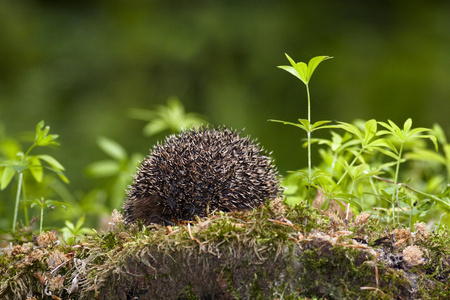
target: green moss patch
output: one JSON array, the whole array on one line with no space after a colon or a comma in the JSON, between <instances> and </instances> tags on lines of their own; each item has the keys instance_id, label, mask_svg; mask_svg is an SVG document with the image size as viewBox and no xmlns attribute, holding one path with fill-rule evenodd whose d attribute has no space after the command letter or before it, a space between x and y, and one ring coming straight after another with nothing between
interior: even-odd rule
<instances>
[{"instance_id":1,"label":"green moss patch","mask_svg":"<svg viewBox=\"0 0 450 300\"><path fill-rule=\"evenodd\" d=\"M126 226L116 219L108 232L87 236L75 246L64 245L54 235L3 249L0 258L0 295L2 299L110 299L237 299L297 299L302 298L351 299L359 298L370 299L424 299L449 298L450 250L448 232L430 233L423 230L411 233L406 229L393 229L383 227L376 218L361 218L348 222L333 215L326 215L303 205L291 208L270 204L250 212L218 213L190 224L171 227L134 225Z\"/></svg>"}]
</instances>

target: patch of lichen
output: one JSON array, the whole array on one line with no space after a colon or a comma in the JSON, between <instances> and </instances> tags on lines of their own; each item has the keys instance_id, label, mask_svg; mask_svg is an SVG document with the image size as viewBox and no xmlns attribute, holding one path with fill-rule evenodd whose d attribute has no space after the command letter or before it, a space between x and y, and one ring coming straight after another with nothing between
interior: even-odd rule
<instances>
[{"instance_id":1,"label":"patch of lichen","mask_svg":"<svg viewBox=\"0 0 450 300\"><path fill-rule=\"evenodd\" d=\"M107 299L111 297L122 299L137 297L145 299L267 299L274 298L295 299L307 297L350 299L357 298L371 299L412 298L430 299L439 298L449 298L450 248L448 231L442 230L438 233L410 232L406 229L392 229L384 225L374 216L357 220L342 220L331 214L324 214L303 204L293 207L284 207L281 201L275 204L270 203L255 210L229 213L218 212L190 223L171 227L155 225L146 227L141 224L126 225L116 220L107 232L92 234L79 241L78 245L65 245L63 241L53 241L39 245L36 240L22 243L21 247L4 250L0 258L0 297L7 299L25 298L33 296L50 299L54 296L64 299ZM415 265L408 265L403 253L410 245L417 248L419 252Z\"/></svg>"}]
</instances>

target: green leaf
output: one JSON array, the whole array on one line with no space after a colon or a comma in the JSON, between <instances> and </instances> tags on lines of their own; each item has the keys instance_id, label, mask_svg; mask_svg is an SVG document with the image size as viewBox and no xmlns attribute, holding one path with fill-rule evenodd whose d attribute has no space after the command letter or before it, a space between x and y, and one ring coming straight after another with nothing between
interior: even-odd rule
<instances>
[{"instance_id":1,"label":"green leaf","mask_svg":"<svg viewBox=\"0 0 450 300\"><path fill-rule=\"evenodd\" d=\"M445 144L443 147L443 151L447 160L450 160L450 146L449 144ZM450 161L446 162L449 163L450 163Z\"/></svg>"},{"instance_id":2,"label":"green leaf","mask_svg":"<svg viewBox=\"0 0 450 300\"><path fill-rule=\"evenodd\" d=\"M374 138L377 132L377 124L376 120L372 119L370 120L368 120L365 124L365 129L364 144L362 145L368 145L370 141Z\"/></svg>"},{"instance_id":3,"label":"green leaf","mask_svg":"<svg viewBox=\"0 0 450 300\"><path fill-rule=\"evenodd\" d=\"M67 220L65 222L66 227L72 232L74 232L75 227L73 223Z\"/></svg>"},{"instance_id":4,"label":"green leaf","mask_svg":"<svg viewBox=\"0 0 450 300\"><path fill-rule=\"evenodd\" d=\"M304 62L300 62L296 64L294 68L298 72L299 76L304 83L307 84L309 83L308 71L308 67Z\"/></svg>"},{"instance_id":5,"label":"green leaf","mask_svg":"<svg viewBox=\"0 0 450 300\"><path fill-rule=\"evenodd\" d=\"M166 129L167 131L167 125L165 121L161 119L155 119L145 125L144 130L143 128L144 135L148 136L152 136L165 131Z\"/></svg>"},{"instance_id":6,"label":"green leaf","mask_svg":"<svg viewBox=\"0 0 450 300\"><path fill-rule=\"evenodd\" d=\"M45 200L45 202L46 206L50 208L51 207L63 207L66 211L69 205L68 203L63 202L55 200Z\"/></svg>"},{"instance_id":7,"label":"green leaf","mask_svg":"<svg viewBox=\"0 0 450 300\"><path fill-rule=\"evenodd\" d=\"M68 184L69 184L70 181L69 180L62 172L54 169L51 170L54 171L59 176L62 181Z\"/></svg>"},{"instance_id":8,"label":"green leaf","mask_svg":"<svg viewBox=\"0 0 450 300\"><path fill-rule=\"evenodd\" d=\"M278 68L283 69L288 72L295 76L306 84L308 83L306 82L305 81L305 76L303 71L301 71L303 74L303 78L302 76L299 72L299 69L303 68L296 65L298 64L287 54L285 54L291 64L291 66L278 66Z\"/></svg>"},{"instance_id":9,"label":"green leaf","mask_svg":"<svg viewBox=\"0 0 450 300\"><path fill-rule=\"evenodd\" d=\"M431 135L426 135L422 137L427 138L429 138L433 143L435 147L435 150L438 151L438 145L437 138L435 136Z\"/></svg>"},{"instance_id":10,"label":"green leaf","mask_svg":"<svg viewBox=\"0 0 450 300\"><path fill-rule=\"evenodd\" d=\"M97 142L98 146L108 155L115 159L120 161L128 159L127 158L127 154L123 147L121 145L114 141L108 138L104 137L98 137Z\"/></svg>"},{"instance_id":11,"label":"green leaf","mask_svg":"<svg viewBox=\"0 0 450 300\"><path fill-rule=\"evenodd\" d=\"M340 126L338 125L323 125L329 123L332 121L317 121L319 122L315 122L311 127L311 132L320 129L327 129L340 128Z\"/></svg>"},{"instance_id":12,"label":"green leaf","mask_svg":"<svg viewBox=\"0 0 450 300\"><path fill-rule=\"evenodd\" d=\"M75 226L75 230L78 231L81 229L84 224L85 220L85 215L82 215L78 220Z\"/></svg>"},{"instance_id":13,"label":"green leaf","mask_svg":"<svg viewBox=\"0 0 450 300\"><path fill-rule=\"evenodd\" d=\"M37 124L36 128L35 145L39 146L56 145L60 145L55 141L58 137L58 135L48 135L50 129L49 125L44 127L44 121L42 121Z\"/></svg>"},{"instance_id":14,"label":"green leaf","mask_svg":"<svg viewBox=\"0 0 450 300\"><path fill-rule=\"evenodd\" d=\"M278 66L278 68L282 69L290 73L299 79L303 81L303 80L300 76L296 69L294 67L288 66Z\"/></svg>"},{"instance_id":15,"label":"green leaf","mask_svg":"<svg viewBox=\"0 0 450 300\"><path fill-rule=\"evenodd\" d=\"M447 144L447 140L446 135L444 131L440 125L436 124L434 124L433 127L433 132L437 139L441 144Z\"/></svg>"},{"instance_id":16,"label":"green leaf","mask_svg":"<svg viewBox=\"0 0 450 300\"><path fill-rule=\"evenodd\" d=\"M421 128L416 128L408 132L408 137L416 135L420 134L418 133L427 132L431 130L427 128L423 128L419 127Z\"/></svg>"},{"instance_id":17,"label":"green leaf","mask_svg":"<svg viewBox=\"0 0 450 300\"><path fill-rule=\"evenodd\" d=\"M1 180L1 190L4 190L9 184L14 176L16 172L12 166L6 166L3 171L3 172Z\"/></svg>"},{"instance_id":18,"label":"green leaf","mask_svg":"<svg viewBox=\"0 0 450 300\"><path fill-rule=\"evenodd\" d=\"M43 176L43 168L38 156L29 156L28 159L29 163L28 167L32 175L38 183L42 182Z\"/></svg>"},{"instance_id":19,"label":"green leaf","mask_svg":"<svg viewBox=\"0 0 450 300\"><path fill-rule=\"evenodd\" d=\"M405 121L403 128L403 130L405 133L409 131L412 125L412 120L413 119L409 118Z\"/></svg>"},{"instance_id":20,"label":"green leaf","mask_svg":"<svg viewBox=\"0 0 450 300\"><path fill-rule=\"evenodd\" d=\"M354 125L349 123L343 122L338 122L340 128L345 130L350 133L356 136L361 142L362 140L362 134L360 130Z\"/></svg>"},{"instance_id":21,"label":"green leaf","mask_svg":"<svg viewBox=\"0 0 450 300\"><path fill-rule=\"evenodd\" d=\"M395 146L390 140L386 139L379 139L377 143L378 145L382 145L388 148L394 153L397 155L399 154L398 150Z\"/></svg>"},{"instance_id":22,"label":"green leaf","mask_svg":"<svg viewBox=\"0 0 450 300\"><path fill-rule=\"evenodd\" d=\"M446 162L446 161L445 157L438 153L434 151L432 151L425 149L413 149L413 151L405 154L405 157L408 159L425 161L434 162L438 162L443 165L445 166Z\"/></svg>"},{"instance_id":23,"label":"green leaf","mask_svg":"<svg viewBox=\"0 0 450 300\"><path fill-rule=\"evenodd\" d=\"M379 147L375 147L377 148L373 148L380 152L386 155L391 157L396 160L398 160L399 159L397 151L393 152L386 149Z\"/></svg>"},{"instance_id":24,"label":"green leaf","mask_svg":"<svg viewBox=\"0 0 450 300\"><path fill-rule=\"evenodd\" d=\"M298 119L299 123L304 127L300 127L303 128L308 132L311 131L311 126L309 120L305 119Z\"/></svg>"},{"instance_id":25,"label":"green leaf","mask_svg":"<svg viewBox=\"0 0 450 300\"><path fill-rule=\"evenodd\" d=\"M36 206L38 206L40 208L44 208L45 204L43 200L38 198L36 198L30 201L29 200L25 202L31 202L30 207L32 208Z\"/></svg>"},{"instance_id":26,"label":"green leaf","mask_svg":"<svg viewBox=\"0 0 450 300\"><path fill-rule=\"evenodd\" d=\"M318 56L311 59L308 64L307 71L308 69L307 79L307 83L309 83L310 77L311 79L313 73L320 63L324 61L325 60L330 59L333 57L325 56Z\"/></svg>"},{"instance_id":27,"label":"green leaf","mask_svg":"<svg viewBox=\"0 0 450 300\"><path fill-rule=\"evenodd\" d=\"M108 177L117 175L121 168L121 166L117 161L113 160L101 160L103 161L98 161L91 164L87 167L87 172L90 176L95 177L101 178L104 177Z\"/></svg>"},{"instance_id":28,"label":"green leaf","mask_svg":"<svg viewBox=\"0 0 450 300\"><path fill-rule=\"evenodd\" d=\"M314 123L311 127L311 129L316 129L323 125L332 122L330 121L318 121Z\"/></svg>"},{"instance_id":29,"label":"green leaf","mask_svg":"<svg viewBox=\"0 0 450 300\"><path fill-rule=\"evenodd\" d=\"M49 155L38 155L36 156L40 158L39 159L43 160L49 164L49 165L55 169L59 170L64 171L65 169L56 159Z\"/></svg>"},{"instance_id":30,"label":"green leaf","mask_svg":"<svg viewBox=\"0 0 450 300\"><path fill-rule=\"evenodd\" d=\"M388 120L389 124L379 121L378 124L379 124L387 129L388 131L383 130L378 132L377 135L379 135L390 134L395 136L401 140L403 140L401 137L402 132L400 128L394 123L390 120Z\"/></svg>"},{"instance_id":31,"label":"green leaf","mask_svg":"<svg viewBox=\"0 0 450 300\"><path fill-rule=\"evenodd\" d=\"M308 85L311 77L315 70L322 61L333 58L328 56L318 56L313 58L309 61L308 65L303 62L296 63L288 54L285 54L289 61L292 66L278 66L278 68L282 69L290 73L298 78L306 85Z\"/></svg>"},{"instance_id":32,"label":"green leaf","mask_svg":"<svg viewBox=\"0 0 450 300\"><path fill-rule=\"evenodd\" d=\"M306 131L310 130L309 129L309 123L307 120L303 120L307 122L306 124L308 125L307 127L303 124L301 124L290 122L278 120L269 119L268 121L273 122L282 123L282 124L294 126L302 129ZM300 122L300 119L299 120Z\"/></svg>"}]
</instances>

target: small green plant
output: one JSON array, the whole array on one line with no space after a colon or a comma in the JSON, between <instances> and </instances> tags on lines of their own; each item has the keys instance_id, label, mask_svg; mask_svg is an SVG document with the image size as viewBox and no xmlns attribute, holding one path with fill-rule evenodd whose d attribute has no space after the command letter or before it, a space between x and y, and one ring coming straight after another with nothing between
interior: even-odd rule
<instances>
[{"instance_id":1,"label":"small green plant","mask_svg":"<svg viewBox=\"0 0 450 300\"><path fill-rule=\"evenodd\" d=\"M299 119L299 123L271 120L298 127L307 132L308 162L307 170L293 172L284 180L289 188L287 194L289 203L297 203L305 198L309 201L309 190L300 189L296 177L301 181L307 177L307 187L312 186L321 191L326 198L322 208L327 208L330 199L341 200L347 203L347 214L351 204L358 210L375 210L384 214L395 226L408 219L410 227L414 218L418 218L433 211L436 216L439 209L431 209L437 205L446 210L450 210L450 192L448 176L450 168L450 148L441 127L435 125L433 130L426 128L413 128L411 119L406 120L401 128L393 122L378 122L373 119L366 121L357 121L353 124L344 122L333 124L328 121L311 122L311 108L309 88L309 82L314 71L321 62L331 57L325 56L314 57L308 64L302 62L296 63L286 54L291 66L280 67L297 77L306 85L308 100L308 119ZM423 186L422 182L400 181L401 165L411 166L411 161L434 161L444 166L447 174L447 180L442 180L440 176L435 180L431 180L430 191L423 191L412 186ZM311 145L314 143L327 146L319 149L322 161L313 173L311 162ZM331 139L315 139L310 136L314 130L325 129L340 129L346 131L343 135L331 130ZM416 180L420 180L419 172L425 172L422 167L417 172L409 173L407 168L404 173L413 174ZM426 150L426 140L431 140L435 151ZM444 154L438 153L438 142L443 146ZM439 183L446 185L442 192L437 191ZM439 215L442 220L441 211Z\"/></svg>"},{"instance_id":2,"label":"small green plant","mask_svg":"<svg viewBox=\"0 0 450 300\"><path fill-rule=\"evenodd\" d=\"M162 105L158 106L155 110L135 109L131 110L130 114L131 118L147 121L147 125L143 129L144 136L152 136L167 131L174 133L180 133L182 129L187 129L193 126L207 123L201 115L194 113L186 113L185 108L177 97L172 97L168 99L166 106Z\"/></svg>"},{"instance_id":3,"label":"small green plant","mask_svg":"<svg viewBox=\"0 0 450 300\"><path fill-rule=\"evenodd\" d=\"M311 100L309 87L309 83L313 73L320 63L324 61L333 58L328 56L318 56L311 59L308 64L302 62L296 63L289 55L285 54L292 66L280 66L278 67L290 73L299 79L305 84L306 88L308 104L308 112L307 119L298 119L299 123L295 123L277 120L269 120L275 122L279 122L285 124L294 126L306 131L307 135L308 163L308 171L306 175L308 179L308 186L312 186L313 176L312 169L311 146L311 135L315 130L327 128L336 128L336 125L325 125L332 121L318 121L312 124L311 117Z\"/></svg>"},{"instance_id":4,"label":"small green plant","mask_svg":"<svg viewBox=\"0 0 450 300\"><path fill-rule=\"evenodd\" d=\"M54 200L46 200L42 197L39 199L34 199L30 201L30 207L35 207L35 206L39 207L40 211L40 219L39 217L40 222L39 229L39 233L41 233L42 232L44 216L44 208L46 208L53 209L57 207L61 207L67 210L68 204L66 203Z\"/></svg>"},{"instance_id":5,"label":"small green plant","mask_svg":"<svg viewBox=\"0 0 450 300\"><path fill-rule=\"evenodd\" d=\"M97 140L97 144L102 151L110 157L110 159L101 160L91 163L87 168L88 175L95 178L108 178L112 179L107 185L106 191L110 199L110 208L119 208L124 200L125 195L124 191L129 184L131 184L132 178L131 174L135 172L140 160L143 156L137 152L129 156L124 148L118 143L106 137L99 137Z\"/></svg>"},{"instance_id":6,"label":"small green plant","mask_svg":"<svg viewBox=\"0 0 450 300\"><path fill-rule=\"evenodd\" d=\"M65 240L68 245L72 245L77 237L83 236L85 234L94 232L93 231L93 230L89 228L83 226L85 222L85 216L83 215L77 220L76 224L74 224L66 219L65 224L66 226L61 229L62 234L63 233Z\"/></svg>"},{"instance_id":7,"label":"small green plant","mask_svg":"<svg viewBox=\"0 0 450 300\"><path fill-rule=\"evenodd\" d=\"M435 146L437 152L438 150L438 146L437 142L436 137L428 134L422 134L425 132L429 132L430 130L426 128L417 128L411 129L412 125L412 120L408 119L404 124L402 130L393 122L389 120L389 124L384 122L377 122L388 130L383 130L378 132L378 135L390 135L394 137L399 144L397 148L389 139L383 139L389 149L383 153L395 159L396 164L395 173L393 181L394 186L398 189L399 172L403 157L402 158L405 143L412 139L431 139ZM398 194L396 189L396 193L393 193L392 197L393 209L393 215L395 212L394 202L395 204L396 202L399 207L398 201L400 200L396 198ZM393 217L394 225L395 227L395 214Z\"/></svg>"},{"instance_id":8,"label":"small green plant","mask_svg":"<svg viewBox=\"0 0 450 300\"><path fill-rule=\"evenodd\" d=\"M34 141L25 153L20 151L16 153L16 157L11 159L0 162L0 176L1 174L0 187L3 191L10 183L14 177L18 177L13 219L12 230L14 233L16 227L19 204L20 203L22 191L26 191L24 184L24 175L27 171L38 183L42 182L44 175L44 169L47 169L57 174L62 181L69 183L63 172L64 168L56 159L49 155L44 154L36 155L30 155L31 151L36 147L43 147L60 145L56 141L59 135L49 134L50 126L44 126L44 121L37 123ZM44 166L42 162L47 163ZM25 214L27 218L27 213L25 210Z\"/></svg>"}]
</instances>

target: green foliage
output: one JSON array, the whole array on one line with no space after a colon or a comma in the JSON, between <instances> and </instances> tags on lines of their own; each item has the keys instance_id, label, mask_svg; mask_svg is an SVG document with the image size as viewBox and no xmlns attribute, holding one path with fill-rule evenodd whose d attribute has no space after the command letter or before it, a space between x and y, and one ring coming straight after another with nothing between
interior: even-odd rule
<instances>
[{"instance_id":1,"label":"green foliage","mask_svg":"<svg viewBox=\"0 0 450 300\"><path fill-rule=\"evenodd\" d=\"M144 135L148 136L152 136L169 130L172 133L180 133L182 129L187 129L193 126L207 123L201 116L195 113L186 113L184 107L178 98L172 97L168 99L166 106L160 105L153 111L141 109L135 109L131 110L130 115L133 118L143 120L148 122L143 131Z\"/></svg>"},{"instance_id":2,"label":"green foliage","mask_svg":"<svg viewBox=\"0 0 450 300\"><path fill-rule=\"evenodd\" d=\"M301 62L297 63L287 54L285 54L292 66L279 66L279 68L283 69L295 76L299 79L306 85L308 85L313 73L320 63L325 60L333 58L328 56L318 56L311 59L308 64Z\"/></svg>"},{"instance_id":3,"label":"green foliage","mask_svg":"<svg viewBox=\"0 0 450 300\"><path fill-rule=\"evenodd\" d=\"M76 239L76 238L85 235L83 234L91 233L94 231L93 230L89 228L83 226L85 222L85 216L83 215L77 220L76 224L74 224L66 219L65 223L65 227L61 228L61 232L63 233L65 240L68 245L72 245Z\"/></svg>"},{"instance_id":4,"label":"green foliage","mask_svg":"<svg viewBox=\"0 0 450 300\"><path fill-rule=\"evenodd\" d=\"M355 211L376 211L378 215L395 225L401 223L410 225L416 220L436 219L447 221L446 213L450 208L449 172L450 168L450 146L441 127L437 125L432 128L413 128L411 119L407 119L401 127L392 121L380 122L373 119L366 121L358 120L352 123L324 121L311 122L309 83L314 72L320 63L332 57L325 56L314 57L309 63L296 63L286 54L291 66L279 66L300 80L307 87L308 109L308 119L298 119L298 123L276 120L272 121L296 127L308 133L304 146L308 148L308 168L291 172L285 179L287 202L293 205L310 201L310 194L314 188L323 192L326 199L324 207L328 206L330 199L342 200ZM124 147L111 139L102 136L97 139L97 145L109 158L91 163L86 170L91 179L107 180L103 187L96 187L78 199L54 179L50 180L52 174L63 182L69 182L63 173L64 168L56 159L47 154L33 154L35 147L56 146L58 136L50 133L50 129L43 121L37 124L33 142L26 152L21 152L21 143L13 139L8 139L1 130L0 151L3 159L0 164L0 188L5 191L17 177L16 200L14 210L13 231L16 227L19 204L23 202L25 222L28 226L28 207L40 209L40 232L43 226L44 208L71 206L73 212L61 216L66 222L65 232L83 232L84 217L74 225L68 220L90 212L99 217L101 213L121 206L125 196L125 190L131 181L142 155L137 153L129 155ZM143 133L153 135L167 131L178 132L184 127L192 126L204 121L197 114L187 113L177 98L170 98L166 106L160 106L153 111L135 110L131 113L133 117L148 121ZM317 144L322 161L316 167L312 167L311 144ZM320 129L329 129L331 138L313 138L311 134ZM45 192L45 187L57 190L63 201L49 200L55 197ZM428 144L432 144L434 149L428 149Z\"/></svg>"},{"instance_id":5,"label":"green foliage","mask_svg":"<svg viewBox=\"0 0 450 300\"><path fill-rule=\"evenodd\" d=\"M63 172L64 168L56 159L49 155L30 155L31 151L36 147L40 147L55 146L59 145L56 141L58 135L53 134L49 136L50 126L44 126L44 121L37 123L34 141L25 153L21 151L16 153L16 157L0 162L0 171L1 177L0 186L1 190L5 190L16 175L18 179L16 198L12 228L13 233L15 231L20 200L22 191L25 190L24 174L27 172L40 184L43 180L45 168L57 174L62 181L69 183ZM44 161L46 165L41 164Z\"/></svg>"},{"instance_id":6,"label":"green foliage","mask_svg":"<svg viewBox=\"0 0 450 300\"><path fill-rule=\"evenodd\" d=\"M324 205L326 207L331 199L342 200L358 211L367 210L375 210L393 224L408 223L410 227L414 220L420 219L426 215L435 219L439 217L438 212L442 209L450 211L450 189L447 184L450 164L448 159L450 151L445 135L441 127L435 125L433 130L426 128L412 128L412 119L407 119L401 128L389 119L387 123L372 119L365 122L358 120L354 123L338 122L332 125L330 121L317 121L312 126L309 120L299 119L299 123L271 120L298 127L307 132L308 162L308 170L300 170L290 173L284 181L287 188L285 193L288 197L287 202L293 204L309 199L309 189L302 189L303 184L321 190L327 199ZM287 55L292 66L283 66L282 68L300 79L307 87L312 74L318 64L328 58L324 56L313 58L308 65L304 63L296 63ZM431 161L442 165L447 172L447 179L443 180L440 173L427 180L434 183L427 192L413 185L423 185L423 179L429 172L424 164L419 169L411 163L413 161ZM310 149L312 142L326 148L319 149L322 161L316 169L312 171ZM311 133L318 129L339 129L344 131L343 135L331 130L331 139L311 138ZM414 174L415 182L410 178L403 182L401 174ZM430 140L434 147L433 151L427 149L427 143L423 141ZM411 173L409 169L401 170L400 165L417 168ZM442 145L443 153L439 153L438 143ZM311 105L308 100L308 110Z\"/></svg>"},{"instance_id":7,"label":"green foliage","mask_svg":"<svg viewBox=\"0 0 450 300\"><path fill-rule=\"evenodd\" d=\"M313 73L320 63L325 60L333 58L328 56L318 56L311 59L308 64L302 62L296 63L289 55L285 54L292 66L279 66L279 68L285 70L293 75L299 79L305 84L307 93L308 105L308 119L299 119L299 124L288 122L276 120L271 120L269 121L278 122L297 127L307 132L308 161L308 183L310 187L313 179L312 169L311 164L312 164L311 151L311 133L316 130L320 129L331 128L335 128L335 125L324 125L330 123L330 121L318 121L311 125L311 106L309 86L309 82Z\"/></svg>"},{"instance_id":8,"label":"green foliage","mask_svg":"<svg viewBox=\"0 0 450 300\"><path fill-rule=\"evenodd\" d=\"M87 168L87 174L94 178L108 178L110 179L106 185L105 191L110 199L110 208L119 208L124 200L126 187L131 184L132 178L131 174L135 172L140 160L143 156L137 152L129 156L124 148L118 143L105 137L98 137L97 142L98 146L104 153L110 157L110 159L103 160L91 163Z\"/></svg>"},{"instance_id":9,"label":"green foliage","mask_svg":"<svg viewBox=\"0 0 450 300\"><path fill-rule=\"evenodd\" d=\"M53 200L45 200L43 197L39 199L34 199L30 201L26 201L31 203L29 207L34 207L36 206L40 208L40 220L39 233L41 233L42 232L44 215L44 208L48 208L53 209L57 207L61 207L65 209L67 209L68 204L64 202Z\"/></svg>"}]
</instances>

